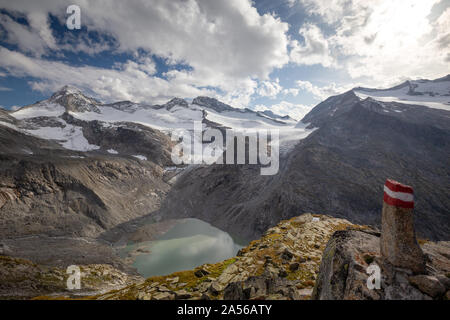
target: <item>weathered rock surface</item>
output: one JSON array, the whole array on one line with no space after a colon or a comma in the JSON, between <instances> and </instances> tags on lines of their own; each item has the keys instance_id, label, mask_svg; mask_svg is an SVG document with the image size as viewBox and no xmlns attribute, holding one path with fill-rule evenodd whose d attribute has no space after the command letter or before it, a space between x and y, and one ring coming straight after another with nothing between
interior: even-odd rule
<instances>
[{"instance_id":1,"label":"weathered rock surface","mask_svg":"<svg viewBox=\"0 0 450 320\"><path fill-rule=\"evenodd\" d=\"M421 247L427 257L426 274L417 275L411 270L396 267L380 257L380 233L369 230L347 230L336 232L331 238L324 251L317 280L314 289L312 299L328 299L332 300L351 299L362 299L379 300L383 299L404 300L417 300L442 299L446 291L446 280L450 275L450 242L428 242ZM381 284L380 289L369 289L367 283L369 276L366 269L372 264L379 266L381 273Z\"/></svg>"},{"instance_id":2,"label":"weathered rock surface","mask_svg":"<svg viewBox=\"0 0 450 320\"><path fill-rule=\"evenodd\" d=\"M442 296L446 291L444 284L439 281L437 277L428 275L417 275L415 276L410 276L408 279L410 283L416 287L422 292L426 294L431 297L436 298Z\"/></svg>"},{"instance_id":3,"label":"weathered rock surface","mask_svg":"<svg viewBox=\"0 0 450 320\"><path fill-rule=\"evenodd\" d=\"M162 194L168 190L168 185L162 181L162 172L158 167L125 159L90 158L89 160L56 158L50 162L40 159L22 159L11 156L0 159L0 203L4 204L0 207L0 232L3 238L40 234L52 236L61 236L65 235L94 237L119 224L148 213L158 208L160 199L149 194L152 190Z\"/></svg>"},{"instance_id":4,"label":"weathered rock surface","mask_svg":"<svg viewBox=\"0 0 450 320\"><path fill-rule=\"evenodd\" d=\"M86 152L80 152L64 149L56 141L40 139L0 124L0 241L10 248L9 255L29 259L37 263L58 266L73 264L110 263L120 268L121 263L111 247L105 240L112 242L118 241L125 232L117 232L124 223L132 222L159 209L160 205L170 187L166 180L163 167L170 157L169 148L171 143L169 138L162 133L140 125L123 123L115 127L104 126L97 121L86 122L75 119L66 113L62 118L83 128L84 134L90 143L104 146L103 149ZM52 127L52 117L39 117L23 120L16 120L15 124L32 125L36 122L43 122ZM121 151L123 155L112 155L105 151L109 148L113 148ZM144 154L149 161L141 161L128 154ZM36 250L37 246L43 250Z\"/></svg>"},{"instance_id":5,"label":"weathered rock surface","mask_svg":"<svg viewBox=\"0 0 450 320\"><path fill-rule=\"evenodd\" d=\"M381 253L384 259L385 259L394 266L409 269L415 272L421 272L425 271L425 258L421 249L417 242L414 225L413 209L403 208L388 204L383 201L382 218L382 229L380 242L381 248Z\"/></svg>"},{"instance_id":6,"label":"weathered rock surface","mask_svg":"<svg viewBox=\"0 0 450 320\"><path fill-rule=\"evenodd\" d=\"M27 299L39 296L43 299L64 295L73 298L79 296L98 294L115 289L119 289L134 283L139 283L143 281L142 277L129 275L118 270L109 265L100 264L79 266L81 273L81 290L67 290L67 283L68 276L66 269L35 264L28 260L9 257L0 255L0 299Z\"/></svg>"}]
</instances>

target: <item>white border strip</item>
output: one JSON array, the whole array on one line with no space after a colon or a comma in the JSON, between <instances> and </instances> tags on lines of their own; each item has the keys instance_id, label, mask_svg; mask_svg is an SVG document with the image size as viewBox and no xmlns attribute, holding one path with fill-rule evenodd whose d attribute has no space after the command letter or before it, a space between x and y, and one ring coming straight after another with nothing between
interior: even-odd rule
<instances>
[{"instance_id":1,"label":"white border strip","mask_svg":"<svg viewBox=\"0 0 450 320\"><path fill-rule=\"evenodd\" d=\"M385 185L384 188L384 192L386 192L389 197L407 202L413 202L414 200L413 194L409 193L399 192L395 192L391 190Z\"/></svg>"}]
</instances>

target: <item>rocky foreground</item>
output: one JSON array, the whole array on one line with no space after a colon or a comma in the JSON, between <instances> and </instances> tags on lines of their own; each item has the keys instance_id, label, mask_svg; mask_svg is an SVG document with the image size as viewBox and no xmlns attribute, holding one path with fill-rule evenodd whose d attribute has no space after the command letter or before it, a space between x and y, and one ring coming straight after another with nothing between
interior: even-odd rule
<instances>
[{"instance_id":1,"label":"rocky foreground","mask_svg":"<svg viewBox=\"0 0 450 320\"><path fill-rule=\"evenodd\" d=\"M312 297L313 299L340 300L418 300L445 299L450 301L450 242L441 241L436 243L423 240L419 241L426 260L425 271L416 273L409 269L396 267L384 259L380 253L380 233L367 228L366 230L352 230L338 231L333 235L324 251L318 277ZM367 281L368 277L367 268L370 264L375 264L380 267L381 280L379 289L368 290Z\"/></svg>"},{"instance_id":2,"label":"rocky foreground","mask_svg":"<svg viewBox=\"0 0 450 320\"><path fill-rule=\"evenodd\" d=\"M141 277L127 274L120 271L107 264L97 264L80 266L82 279L82 287L80 291L69 292L66 285L68 276L65 268L53 267L35 264L28 260L2 255L0 255L0 299L30 299L43 294L47 294L55 296L60 295L69 294L73 297L90 295L108 291L144 281ZM2 253L2 248L0 248L0 253Z\"/></svg>"},{"instance_id":3,"label":"rocky foreground","mask_svg":"<svg viewBox=\"0 0 450 320\"><path fill-rule=\"evenodd\" d=\"M323 250L328 240L335 231L353 227L357 227L346 220L308 214L281 222L275 227L271 228L258 240L253 241L245 248L239 251L237 256L228 260L215 264L208 264L202 265L193 270L177 272L167 276L149 278L143 283L129 286L123 289L92 297L96 299L140 299L144 300L181 299L308 299L312 292L319 267Z\"/></svg>"},{"instance_id":4,"label":"rocky foreground","mask_svg":"<svg viewBox=\"0 0 450 320\"><path fill-rule=\"evenodd\" d=\"M420 240L421 247L426 257L426 272L415 275L412 271L391 266L383 260L380 254L380 233L366 226L355 225L346 220L320 215L304 214L298 217L283 221L269 230L260 238L239 251L236 257L214 264L204 264L192 270L182 271L165 276L152 277L145 280L139 277L128 275L107 265L94 265L82 266L81 290L70 291L66 289L67 274L60 268L53 268L37 265L25 260L0 255L0 298L74 299L129 300L160 300L183 299L189 300L210 299L263 299L284 300L311 299L450 299L450 242L434 242ZM374 263L380 264L382 277L380 289L371 290L367 288L367 267Z\"/></svg>"},{"instance_id":5,"label":"rocky foreground","mask_svg":"<svg viewBox=\"0 0 450 320\"><path fill-rule=\"evenodd\" d=\"M219 263L202 265L193 270L177 272L166 276L153 277L146 280L127 275L105 264L82 266L81 291L67 291L65 269L38 265L26 260L1 255L0 264L0 294L2 298L34 297L47 298L78 298L82 296L92 299L241 299L307 299L311 295L321 260L322 252L334 231L357 227L346 220L317 215L306 214L282 222L270 229L258 240L253 241L235 257ZM14 254L7 247L0 249L0 254ZM243 291L236 290L236 284L242 285ZM88 271L95 269L96 273Z\"/></svg>"}]
</instances>

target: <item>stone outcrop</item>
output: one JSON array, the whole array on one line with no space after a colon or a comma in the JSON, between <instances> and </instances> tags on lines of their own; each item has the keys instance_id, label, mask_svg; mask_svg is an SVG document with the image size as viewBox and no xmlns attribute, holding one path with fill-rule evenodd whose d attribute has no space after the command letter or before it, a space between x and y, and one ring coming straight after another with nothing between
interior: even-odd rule
<instances>
[{"instance_id":1,"label":"stone outcrop","mask_svg":"<svg viewBox=\"0 0 450 320\"><path fill-rule=\"evenodd\" d=\"M381 300L385 299L392 300L418 300L443 299L450 288L449 284L450 268L450 242L428 242L421 246L427 260L425 274L415 274L412 270L393 266L380 255L380 233L369 230L347 230L336 232L332 237L325 248L318 276L311 299L332 300ZM380 289L369 289L367 283L369 276L367 268L373 263L380 267L381 283Z\"/></svg>"},{"instance_id":2,"label":"stone outcrop","mask_svg":"<svg viewBox=\"0 0 450 320\"><path fill-rule=\"evenodd\" d=\"M382 215L382 229L381 234L373 230L348 230L336 232L331 238L324 251L318 278L315 285L312 298L333 300L352 299L422 300L437 299L444 299L448 294L450 279L450 242L425 242L421 248L416 239L413 223L413 205L412 188L388 179L385 184Z\"/></svg>"}]
</instances>

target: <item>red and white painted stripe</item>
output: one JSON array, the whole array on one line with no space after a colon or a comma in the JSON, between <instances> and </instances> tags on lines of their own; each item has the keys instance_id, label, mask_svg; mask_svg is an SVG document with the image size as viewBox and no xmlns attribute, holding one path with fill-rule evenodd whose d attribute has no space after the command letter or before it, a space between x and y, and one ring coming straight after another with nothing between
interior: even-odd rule
<instances>
[{"instance_id":1,"label":"red and white painted stripe","mask_svg":"<svg viewBox=\"0 0 450 320\"><path fill-rule=\"evenodd\" d=\"M390 205L399 207L403 208L407 208L411 209L414 208L414 203L413 188L409 186L405 185L393 180L387 179L384 188L384 199L383 197L384 202Z\"/></svg>"}]
</instances>

